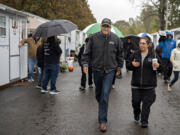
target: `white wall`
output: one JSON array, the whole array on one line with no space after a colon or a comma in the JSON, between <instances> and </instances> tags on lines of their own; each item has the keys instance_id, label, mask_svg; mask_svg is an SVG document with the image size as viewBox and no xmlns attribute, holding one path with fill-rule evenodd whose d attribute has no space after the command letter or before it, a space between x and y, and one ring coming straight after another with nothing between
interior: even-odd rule
<instances>
[{"instance_id":1,"label":"white wall","mask_svg":"<svg viewBox=\"0 0 180 135\"><path fill-rule=\"evenodd\" d=\"M9 17L5 14L0 13L1 16L6 16L6 36L4 37L0 37L0 64L1 62L0 69L0 86L5 84L9 83Z\"/></svg>"},{"instance_id":2,"label":"white wall","mask_svg":"<svg viewBox=\"0 0 180 135\"><path fill-rule=\"evenodd\" d=\"M5 84L9 83L9 47L7 46L1 46L0 44L0 64L1 62L0 69L0 86Z\"/></svg>"},{"instance_id":3,"label":"white wall","mask_svg":"<svg viewBox=\"0 0 180 135\"><path fill-rule=\"evenodd\" d=\"M27 61L28 53L27 46L25 46L20 49L19 50L18 45L20 41L22 38L22 17L16 16L12 14L4 13L4 14L6 17L6 36L4 37L0 37L0 63L2 64L0 67L0 86L3 85L7 84L15 79L21 79L27 77L27 71L28 73L27 64L28 64ZM12 18L15 20L17 20L17 24L18 28L16 29L14 29L12 28L13 24ZM26 29L26 38L27 36L27 26ZM26 24L27 22L27 21L24 17ZM3 14L1 13L0 13L1 16Z\"/></svg>"},{"instance_id":4,"label":"white wall","mask_svg":"<svg viewBox=\"0 0 180 135\"><path fill-rule=\"evenodd\" d=\"M20 48L20 79L26 78L28 75L28 46L27 44L25 45L24 46ZM23 38L27 38L27 21L25 19L21 18L20 23L20 42L22 39ZM23 37L23 35L21 34L23 31L23 25L26 25L24 26L25 28L25 34L24 32L25 36L24 34L25 37Z\"/></svg>"}]
</instances>

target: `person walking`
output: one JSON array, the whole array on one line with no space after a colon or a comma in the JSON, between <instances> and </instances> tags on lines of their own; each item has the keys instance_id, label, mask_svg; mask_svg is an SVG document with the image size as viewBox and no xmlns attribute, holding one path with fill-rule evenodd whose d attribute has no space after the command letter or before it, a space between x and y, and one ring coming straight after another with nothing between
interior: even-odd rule
<instances>
[{"instance_id":1,"label":"person walking","mask_svg":"<svg viewBox=\"0 0 180 135\"><path fill-rule=\"evenodd\" d=\"M79 89L80 91L84 91L86 87L86 75L83 71L83 65L81 63L81 59L84 52L88 44L89 38L86 38L85 40L85 44L83 44L83 45L80 49L80 51L78 55L78 62L81 67L82 74L81 79L81 85ZM93 88L92 73L92 69L89 63L88 67L89 65L88 70L88 80L89 88Z\"/></svg>"},{"instance_id":2,"label":"person walking","mask_svg":"<svg viewBox=\"0 0 180 135\"><path fill-rule=\"evenodd\" d=\"M19 46L20 47L22 47L26 42L28 45L28 67L29 71L28 80L29 82L33 82L34 80L34 66L36 66L36 69L38 77L39 77L39 74L37 66L36 54L38 46L40 46L42 43L41 38L37 41L36 39L32 37L32 34L29 34L27 39L24 39L20 41Z\"/></svg>"},{"instance_id":3,"label":"person walking","mask_svg":"<svg viewBox=\"0 0 180 135\"><path fill-rule=\"evenodd\" d=\"M56 89L56 79L57 79L60 68L59 64L60 60L60 57L62 53L62 51L57 41L55 36L54 36L47 38L47 42L43 43L44 59L44 72L43 83L41 93L45 93L48 92L47 89L48 82L51 80L50 92L49 93L53 95L55 94L59 94L57 93L61 92Z\"/></svg>"},{"instance_id":4,"label":"person walking","mask_svg":"<svg viewBox=\"0 0 180 135\"><path fill-rule=\"evenodd\" d=\"M174 82L178 81L180 69L180 40L178 40L177 43L177 48L176 48L173 50L172 51L170 59L171 63L172 61L173 67L174 77L170 82L168 85L168 91L172 91L172 86L176 83Z\"/></svg>"},{"instance_id":5,"label":"person walking","mask_svg":"<svg viewBox=\"0 0 180 135\"><path fill-rule=\"evenodd\" d=\"M138 46L137 48L136 45L132 43L131 38L131 37L127 39L127 43L124 43L124 48L123 46L124 50L124 55L125 63L127 64L131 55L137 50L138 50ZM128 71L126 67L127 73ZM127 65L126 66L127 68Z\"/></svg>"},{"instance_id":6,"label":"person walking","mask_svg":"<svg viewBox=\"0 0 180 135\"><path fill-rule=\"evenodd\" d=\"M156 71L158 67L159 69L160 63L159 59L156 55L155 52L150 49L149 48L149 41L147 37L142 37L140 40L139 44L140 50L136 51L131 57L129 62L128 62L127 66L129 70L133 71L132 74L131 86L132 88L132 104L134 115L134 119L137 123L140 119L140 115L141 117L141 127L143 128L147 128L148 126L148 120L150 112L150 108L153 103L155 102L156 97L155 90L156 85L157 87L157 82ZM141 104L142 102L142 106L141 108Z\"/></svg>"},{"instance_id":7,"label":"person walking","mask_svg":"<svg viewBox=\"0 0 180 135\"><path fill-rule=\"evenodd\" d=\"M167 37L165 41L163 41L159 42L159 48L162 48L162 64L163 68L164 80L165 83L168 83L170 79L170 77L172 73L172 68L173 70L172 64L170 60L171 52L175 47L176 49L176 42L173 38L173 36L172 32L168 32L167 35Z\"/></svg>"},{"instance_id":8,"label":"person walking","mask_svg":"<svg viewBox=\"0 0 180 135\"><path fill-rule=\"evenodd\" d=\"M83 70L86 74L88 71L88 67L89 61L91 64L93 73L94 81L96 89L95 88L96 99L98 103L99 107L98 119L99 123L99 127L100 131L105 132L107 131L107 124L106 126L107 121L108 105L109 99L109 95L112 87L112 83L115 72L116 69L117 71L116 75L120 75L120 70L123 66L123 57L122 52L123 54L123 48L121 39L117 37L118 36L111 32L111 20L107 18L104 18L101 23L101 31L94 34L90 37L89 42L87 48L84 53L82 59Z\"/></svg>"}]
</instances>

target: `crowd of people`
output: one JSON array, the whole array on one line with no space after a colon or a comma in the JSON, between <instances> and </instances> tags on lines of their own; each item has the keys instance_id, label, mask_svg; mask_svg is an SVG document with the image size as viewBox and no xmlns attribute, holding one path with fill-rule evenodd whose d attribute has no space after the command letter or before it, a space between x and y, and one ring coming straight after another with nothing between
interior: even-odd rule
<instances>
[{"instance_id":1,"label":"crowd of people","mask_svg":"<svg viewBox=\"0 0 180 135\"><path fill-rule=\"evenodd\" d=\"M82 49L84 50L79 53L79 62L81 66L82 70L82 78L86 78L86 72L90 75L93 74L93 78L95 86L96 101L97 100L99 107L98 119L99 121L99 129L103 132L107 131L107 120L108 104L109 96L110 92L113 87L113 81L116 75L119 75L123 66L123 60L125 60L127 72L132 70L132 78L131 82L132 94L132 104L134 116L134 119L136 122L141 121L141 128L147 128L151 105L155 102L156 98L157 76L158 73L162 74L164 78L164 82L168 84L168 91L171 91L174 84L178 79L179 75L180 67L180 40L176 42L173 38L173 33L169 32L164 36L160 36L159 45L155 48L151 38L147 34L143 34L137 44L133 43L131 38L129 37L126 42L123 41L111 32L111 20L107 18L102 20L101 27L101 31L92 35L88 39L88 43L82 47L86 49ZM81 78L81 82L80 91L85 90L85 85L82 85L82 80L86 80ZM170 81L172 70L174 71L174 78ZM88 84L91 85L92 83Z\"/></svg>"},{"instance_id":2,"label":"crowd of people","mask_svg":"<svg viewBox=\"0 0 180 135\"><path fill-rule=\"evenodd\" d=\"M168 84L168 91L172 91L172 87L179 78L180 64L180 40L176 42L173 38L173 33L169 32L165 36L161 36L159 40L159 44L155 49L150 37L146 34L143 34L140 38L137 44L133 43L131 38L127 38L127 42L122 41L118 36L111 32L111 27L112 23L110 19L104 18L101 23L101 31L94 34L87 38L84 45L80 49L78 57L78 61L81 68L82 73L80 87L80 91L85 91L86 87L86 74L88 74L88 80L89 88L93 88L93 82L95 86L95 95L99 107L98 118L100 131L105 132L107 131L107 120L109 96L112 88L115 88L115 78L120 75L125 61L127 72L132 71L131 87L132 95L132 103L134 118L136 122L141 122L141 128L148 128L148 122L151 106L156 100L157 74L162 74L164 78L164 82ZM35 64L38 67L37 72L39 80L37 88L40 88L42 93L48 93L47 86L50 80L51 82L50 94L58 94L59 92L56 88L56 80L60 69L59 64L60 58L62 51L55 36L44 39L43 38L37 39L33 38L31 34L30 37L21 41L19 47L23 46L25 42L28 43L29 51L29 70L28 81L34 81L34 77L33 73ZM173 70L174 74L174 77L171 81L170 79Z\"/></svg>"},{"instance_id":3,"label":"crowd of people","mask_svg":"<svg viewBox=\"0 0 180 135\"><path fill-rule=\"evenodd\" d=\"M53 95L56 94L58 94L60 91L56 89L56 80L58 76L60 69L59 63L60 61L60 57L62 53L62 51L59 45L59 43L56 37L56 36L49 37L45 39L46 38L33 38L31 33L27 39L24 39L19 43L19 47L22 47L26 42L28 45L28 61L29 69L28 80L29 82L33 82L34 80L34 67L36 67L36 71L38 78L38 84L36 87L40 89L41 89L41 93L46 93L48 92L47 87L49 80L50 82L50 91L49 93Z\"/></svg>"}]
</instances>

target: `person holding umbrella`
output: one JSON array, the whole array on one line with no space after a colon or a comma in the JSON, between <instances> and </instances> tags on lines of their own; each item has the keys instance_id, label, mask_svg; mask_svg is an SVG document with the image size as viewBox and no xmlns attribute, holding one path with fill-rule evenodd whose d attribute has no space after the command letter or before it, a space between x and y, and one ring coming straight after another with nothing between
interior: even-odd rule
<instances>
[{"instance_id":1,"label":"person holding umbrella","mask_svg":"<svg viewBox=\"0 0 180 135\"><path fill-rule=\"evenodd\" d=\"M132 90L132 105L134 114L134 118L137 123L140 119L140 115L141 117L141 127L143 128L147 128L148 126L148 120L150 112L150 108L153 103L155 102L156 97L155 90L156 85L157 87L157 82L156 69L160 67L160 63L159 59L156 55L155 52L150 49L149 48L149 42L150 42L147 37L143 37L142 39L141 37L139 44L140 50L136 51L131 57L129 62L127 65L128 69L132 71L133 71L132 76L131 84ZM142 106L141 108L141 104L142 102Z\"/></svg>"},{"instance_id":2,"label":"person holding umbrella","mask_svg":"<svg viewBox=\"0 0 180 135\"><path fill-rule=\"evenodd\" d=\"M107 119L108 107L109 95L112 87L112 83L115 72L117 70L116 74L118 75L120 74L120 70L123 66L123 57L122 52L123 54L123 49L122 42L119 37L111 32L110 33L112 24L110 19L106 18L104 18L101 23L101 31L94 34L90 37L88 45L82 57L82 62L84 74L88 72L88 65L90 61L92 67L95 86L96 87L95 91L96 97L99 107L98 119L99 123L99 127L100 131L105 132L107 131L107 125L106 127Z\"/></svg>"},{"instance_id":3,"label":"person holding umbrella","mask_svg":"<svg viewBox=\"0 0 180 135\"><path fill-rule=\"evenodd\" d=\"M57 93L61 92L56 89L56 81L59 71L60 67L59 66L60 58L62 51L57 40L57 38L56 36L60 34L64 34L72 31L73 30L77 29L77 26L71 22L67 20L53 20L40 25L35 31L33 35L33 37L42 37L47 38L47 41L43 43L43 47L44 61L44 75L43 80L41 93L47 93L47 86L50 79L51 81L51 85L50 94L59 94Z\"/></svg>"},{"instance_id":4,"label":"person holding umbrella","mask_svg":"<svg viewBox=\"0 0 180 135\"><path fill-rule=\"evenodd\" d=\"M56 89L56 79L57 79L60 68L59 64L60 60L60 57L62 53L62 51L57 41L55 36L52 36L47 38L47 43L46 41L43 45L44 59L44 76L42 84L42 88L41 93L45 93L49 91L47 91L47 86L50 79L51 81L51 85L50 94L54 95L55 94L59 94L57 93L61 92Z\"/></svg>"},{"instance_id":5,"label":"person holding umbrella","mask_svg":"<svg viewBox=\"0 0 180 135\"><path fill-rule=\"evenodd\" d=\"M137 36L133 35L129 35L125 37L124 38L124 42L123 46L124 52L124 57L126 64L126 66L127 68L127 64L131 55L137 50L138 50L138 46L137 46L139 42L139 39L141 39ZM126 69L128 73L128 69L126 68Z\"/></svg>"}]
</instances>

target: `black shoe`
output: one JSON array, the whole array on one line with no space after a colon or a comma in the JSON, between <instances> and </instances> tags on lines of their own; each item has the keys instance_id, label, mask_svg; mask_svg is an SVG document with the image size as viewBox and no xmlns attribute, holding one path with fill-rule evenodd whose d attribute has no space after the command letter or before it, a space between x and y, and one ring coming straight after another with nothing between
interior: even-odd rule
<instances>
[{"instance_id":1,"label":"black shoe","mask_svg":"<svg viewBox=\"0 0 180 135\"><path fill-rule=\"evenodd\" d=\"M139 118L140 120L139 115L136 116L134 116L134 118L135 122L139 122Z\"/></svg>"},{"instance_id":2,"label":"black shoe","mask_svg":"<svg viewBox=\"0 0 180 135\"><path fill-rule=\"evenodd\" d=\"M148 127L148 123L144 122L142 122L141 125L142 128L147 128Z\"/></svg>"},{"instance_id":3,"label":"black shoe","mask_svg":"<svg viewBox=\"0 0 180 135\"><path fill-rule=\"evenodd\" d=\"M83 92L84 90L85 92L85 87L81 86L80 85L79 90Z\"/></svg>"}]
</instances>

